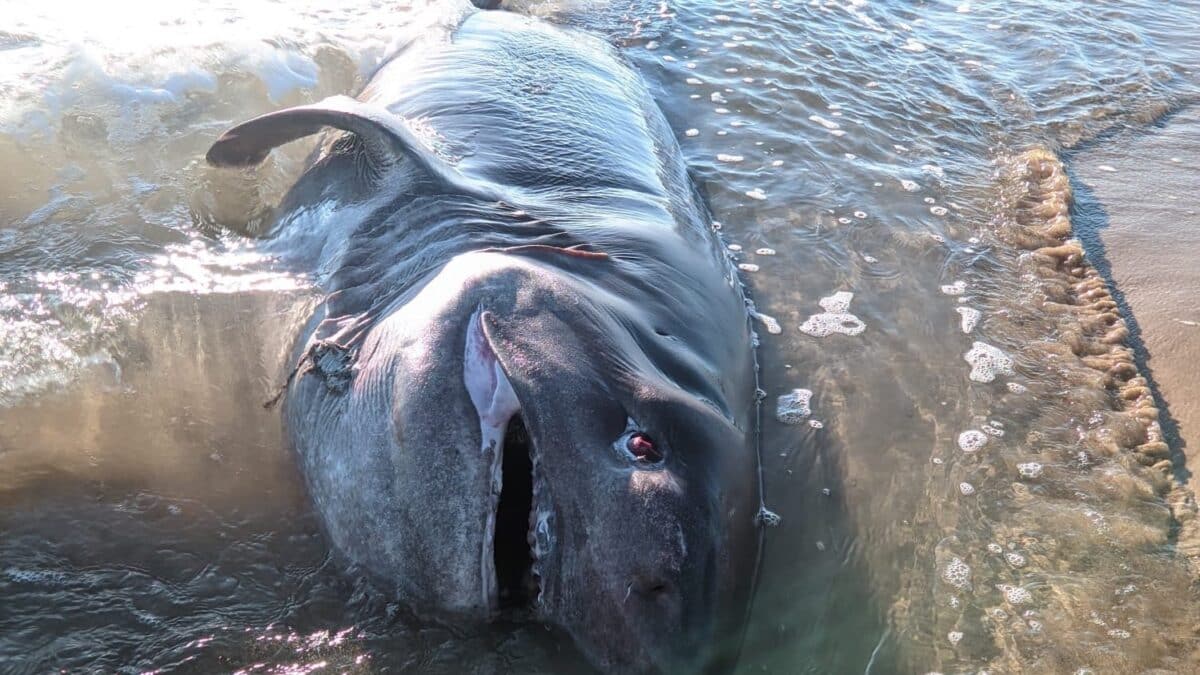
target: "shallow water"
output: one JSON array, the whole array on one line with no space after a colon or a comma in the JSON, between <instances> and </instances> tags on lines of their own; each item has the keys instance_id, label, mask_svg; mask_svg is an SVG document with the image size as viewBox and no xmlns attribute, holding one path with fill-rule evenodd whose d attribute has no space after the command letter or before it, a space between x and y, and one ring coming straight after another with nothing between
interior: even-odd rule
<instances>
[{"instance_id":1,"label":"shallow water","mask_svg":"<svg viewBox=\"0 0 1200 675\"><path fill-rule=\"evenodd\" d=\"M742 659L744 672L1084 672L1195 671L1197 621L1192 573L1176 546L1182 527L1153 475L1125 454L1094 450L1129 425L1097 377L1085 377L1056 346L1071 339L1071 323L1040 302L1038 273L1009 232L1026 217L1006 172L1012 155L1036 144L1055 150L1097 146L1121 156L1122 134L1196 102L1200 89L1197 3L954 3L612 2L511 2L516 8L601 32L621 46L646 77L667 114L758 303L766 410L798 387L812 392L808 415L766 421L764 451L768 505L784 519L769 535L760 591ZM280 382L285 349L311 299L306 280L275 272L238 231L255 231L302 164L305 147L288 147L252 182L204 167L202 152L228 124L271 109L355 90L414 13L391 2L232 3L192 0L187 3L23 4L8 7L0 39L0 303L0 669L314 671L320 668L451 672L562 671L581 667L568 646L536 626L501 626L478 635L441 627L415 628L402 611L338 574L322 541L273 413L261 408ZM990 355L994 373L965 355Z\"/></svg>"}]
</instances>

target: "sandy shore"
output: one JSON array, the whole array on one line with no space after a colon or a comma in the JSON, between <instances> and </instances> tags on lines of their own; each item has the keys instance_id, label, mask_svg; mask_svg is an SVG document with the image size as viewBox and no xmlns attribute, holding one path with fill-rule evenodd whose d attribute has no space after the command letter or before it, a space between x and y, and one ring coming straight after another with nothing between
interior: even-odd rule
<instances>
[{"instance_id":1,"label":"sandy shore","mask_svg":"<svg viewBox=\"0 0 1200 675\"><path fill-rule=\"evenodd\" d=\"M1163 430L1183 451L1193 490L1200 482L1200 109L1193 108L1168 118L1163 126L1106 140L1071 157L1069 164L1074 178L1076 203L1075 232L1085 243L1091 263L1115 283L1118 299L1132 315L1130 327L1148 355L1146 366L1168 408Z\"/></svg>"}]
</instances>

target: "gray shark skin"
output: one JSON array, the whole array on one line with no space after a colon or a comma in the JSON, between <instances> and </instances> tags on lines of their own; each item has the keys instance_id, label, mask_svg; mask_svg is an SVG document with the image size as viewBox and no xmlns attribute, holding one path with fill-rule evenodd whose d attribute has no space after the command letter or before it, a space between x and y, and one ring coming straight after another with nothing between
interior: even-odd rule
<instances>
[{"instance_id":1,"label":"gray shark skin","mask_svg":"<svg viewBox=\"0 0 1200 675\"><path fill-rule=\"evenodd\" d=\"M609 45L594 37L514 14L450 3L376 72L361 94L274 112L234 127L217 140L206 157L214 166L252 166L281 144L331 128L281 206L263 247L316 277L323 299L297 340L283 406L283 421L332 547L350 564L384 583L420 615L478 623L513 614L564 629L594 666L609 672L711 671L729 668L739 648L760 551L755 362L742 288L686 172L675 138L639 77Z\"/></svg>"}]
</instances>

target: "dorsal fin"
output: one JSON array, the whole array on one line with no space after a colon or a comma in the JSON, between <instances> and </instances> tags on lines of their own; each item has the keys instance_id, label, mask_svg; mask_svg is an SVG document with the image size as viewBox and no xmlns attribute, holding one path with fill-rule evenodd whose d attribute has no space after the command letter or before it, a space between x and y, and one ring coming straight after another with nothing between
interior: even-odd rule
<instances>
[{"instance_id":1,"label":"dorsal fin","mask_svg":"<svg viewBox=\"0 0 1200 675\"><path fill-rule=\"evenodd\" d=\"M289 108L265 114L235 126L221 135L208 150L206 158L209 164L219 167L250 167L261 163L273 148L316 133L326 126L354 133L361 141L371 160L385 166L393 162L397 154L402 154L416 164L431 178L453 192L476 196L489 201L501 201L504 195L491 184L467 177L442 159L418 137L412 131L404 120L384 108L341 95L327 98L317 103Z\"/></svg>"}]
</instances>

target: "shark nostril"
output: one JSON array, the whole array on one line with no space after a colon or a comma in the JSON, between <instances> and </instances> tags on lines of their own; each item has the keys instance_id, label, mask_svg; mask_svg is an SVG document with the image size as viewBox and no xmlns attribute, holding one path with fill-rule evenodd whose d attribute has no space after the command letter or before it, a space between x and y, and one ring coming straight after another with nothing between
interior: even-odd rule
<instances>
[{"instance_id":1,"label":"shark nostril","mask_svg":"<svg viewBox=\"0 0 1200 675\"><path fill-rule=\"evenodd\" d=\"M630 585L631 590L638 595L648 600L655 601L670 596L674 587L670 580L663 576L655 575L639 575L633 579Z\"/></svg>"}]
</instances>

